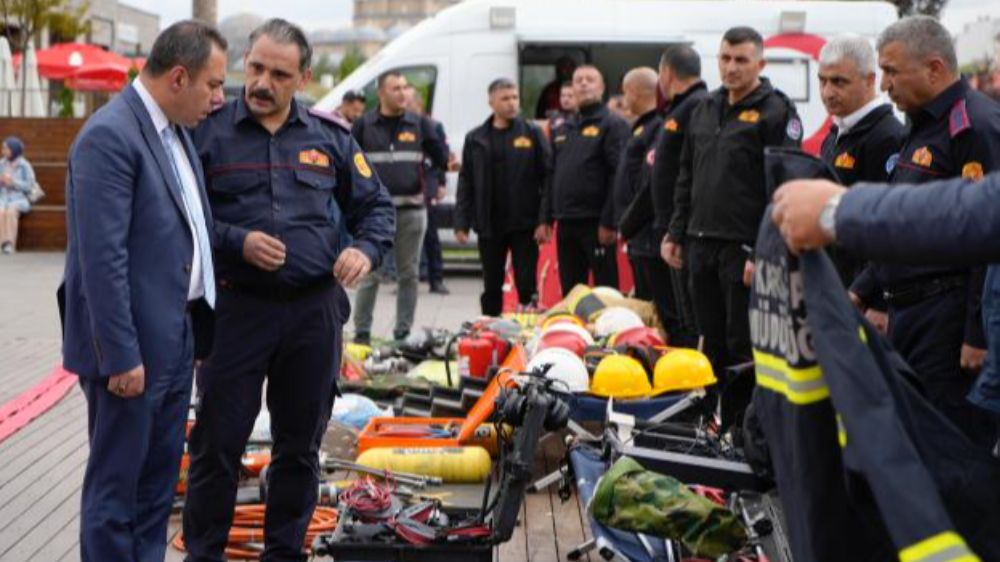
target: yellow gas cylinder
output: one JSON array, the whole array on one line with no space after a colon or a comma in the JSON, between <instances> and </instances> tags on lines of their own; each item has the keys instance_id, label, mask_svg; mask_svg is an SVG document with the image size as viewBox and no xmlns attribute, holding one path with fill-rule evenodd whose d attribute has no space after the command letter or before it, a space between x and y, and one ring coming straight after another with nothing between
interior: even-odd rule
<instances>
[{"instance_id":1,"label":"yellow gas cylinder","mask_svg":"<svg viewBox=\"0 0 1000 562\"><path fill-rule=\"evenodd\" d=\"M415 448L375 448L367 450L358 457L356 463L376 469L440 477L447 483L482 483L488 478L491 470L491 461L489 453L482 447L471 446L465 447Z\"/></svg>"}]
</instances>

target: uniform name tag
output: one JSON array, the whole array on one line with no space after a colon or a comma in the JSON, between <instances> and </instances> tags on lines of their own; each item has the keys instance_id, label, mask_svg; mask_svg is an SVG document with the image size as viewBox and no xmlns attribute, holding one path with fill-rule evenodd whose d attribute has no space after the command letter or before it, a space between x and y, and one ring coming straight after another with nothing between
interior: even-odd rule
<instances>
[{"instance_id":1,"label":"uniform name tag","mask_svg":"<svg viewBox=\"0 0 1000 562\"><path fill-rule=\"evenodd\" d=\"M740 122L751 123L757 123L760 119L760 113L755 110L744 110L739 114L738 119Z\"/></svg>"},{"instance_id":2,"label":"uniform name tag","mask_svg":"<svg viewBox=\"0 0 1000 562\"><path fill-rule=\"evenodd\" d=\"M532 148L533 144L530 138L526 136L520 136L513 139L513 144L514 148Z\"/></svg>"},{"instance_id":3,"label":"uniform name tag","mask_svg":"<svg viewBox=\"0 0 1000 562\"><path fill-rule=\"evenodd\" d=\"M416 142L416 137L415 133L403 131L405 132L400 132L397 138L400 142Z\"/></svg>"}]
</instances>

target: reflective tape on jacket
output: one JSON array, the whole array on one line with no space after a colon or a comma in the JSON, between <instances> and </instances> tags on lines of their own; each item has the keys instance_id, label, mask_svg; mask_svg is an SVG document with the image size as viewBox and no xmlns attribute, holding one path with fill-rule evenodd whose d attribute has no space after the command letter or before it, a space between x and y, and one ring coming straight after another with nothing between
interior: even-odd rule
<instances>
[{"instance_id":1,"label":"reflective tape on jacket","mask_svg":"<svg viewBox=\"0 0 1000 562\"><path fill-rule=\"evenodd\" d=\"M960 535L953 531L946 531L930 537L903 549L899 553L900 562L980 562L980 558L970 550Z\"/></svg>"},{"instance_id":2,"label":"reflective tape on jacket","mask_svg":"<svg viewBox=\"0 0 1000 562\"><path fill-rule=\"evenodd\" d=\"M805 405L821 401L829 398L829 391L818 365L805 368L796 368L789 366L785 359L756 350L753 353L755 364L756 381L759 386L783 395L789 402L799 405Z\"/></svg>"},{"instance_id":3,"label":"reflective tape on jacket","mask_svg":"<svg viewBox=\"0 0 1000 562\"><path fill-rule=\"evenodd\" d=\"M366 154L370 162L379 164L394 163L419 163L423 161L425 157L423 152L419 151L378 151L376 152L367 152Z\"/></svg>"}]
</instances>

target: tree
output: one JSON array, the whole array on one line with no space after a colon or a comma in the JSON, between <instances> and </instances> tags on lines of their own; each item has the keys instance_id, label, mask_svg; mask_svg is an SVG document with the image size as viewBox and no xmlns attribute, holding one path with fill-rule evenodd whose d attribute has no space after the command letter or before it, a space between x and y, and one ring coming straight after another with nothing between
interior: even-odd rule
<instances>
[{"instance_id":1,"label":"tree","mask_svg":"<svg viewBox=\"0 0 1000 562\"><path fill-rule=\"evenodd\" d=\"M5 26L4 33L10 43L16 46L16 50L22 53L22 65L25 64L26 49L40 32L47 29L53 34L63 37L75 37L89 31L89 23L85 22L85 16L89 8L89 2L84 2L75 9L69 6L69 0L0 0L0 16L3 22L16 22L18 29L17 41L12 40L10 26ZM27 80L22 80L21 110L23 115L27 101Z\"/></svg>"},{"instance_id":2,"label":"tree","mask_svg":"<svg viewBox=\"0 0 1000 562\"><path fill-rule=\"evenodd\" d=\"M337 71L336 78L338 83L348 76L357 68L363 64L366 60L357 47L350 47L347 51L342 59L339 67Z\"/></svg>"},{"instance_id":3,"label":"tree","mask_svg":"<svg viewBox=\"0 0 1000 562\"><path fill-rule=\"evenodd\" d=\"M919 14L939 17L948 0L890 0L891 3L897 7L898 12L901 17Z\"/></svg>"}]
</instances>

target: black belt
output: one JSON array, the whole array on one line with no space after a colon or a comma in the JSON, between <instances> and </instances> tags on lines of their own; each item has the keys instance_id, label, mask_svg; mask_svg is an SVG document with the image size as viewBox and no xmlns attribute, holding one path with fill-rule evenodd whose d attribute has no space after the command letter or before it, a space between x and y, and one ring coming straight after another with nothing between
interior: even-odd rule
<instances>
[{"instance_id":1,"label":"black belt","mask_svg":"<svg viewBox=\"0 0 1000 562\"><path fill-rule=\"evenodd\" d=\"M247 295L264 300L279 302L285 302L294 301L309 295L331 288L336 283L332 277L303 287L291 287L284 285L276 285L270 286L241 284L225 279L219 279L218 288L223 291L230 291Z\"/></svg>"},{"instance_id":2,"label":"black belt","mask_svg":"<svg viewBox=\"0 0 1000 562\"><path fill-rule=\"evenodd\" d=\"M959 288L964 288L968 281L968 277L965 273L934 278L922 279L883 291L883 297L888 305L899 308L911 306L928 299Z\"/></svg>"}]
</instances>

